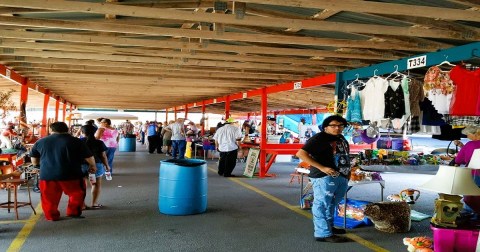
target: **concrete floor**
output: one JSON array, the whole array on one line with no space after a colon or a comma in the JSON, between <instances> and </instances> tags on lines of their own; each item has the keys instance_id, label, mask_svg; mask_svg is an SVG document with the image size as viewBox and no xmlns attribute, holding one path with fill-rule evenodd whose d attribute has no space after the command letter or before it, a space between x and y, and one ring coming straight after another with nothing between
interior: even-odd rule
<instances>
[{"instance_id":1,"label":"concrete floor","mask_svg":"<svg viewBox=\"0 0 480 252\"><path fill-rule=\"evenodd\" d=\"M428 219L420 222L412 222L411 232L402 234L391 234L380 232L371 227L362 227L350 230L348 236L355 241L342 244L333 244L317 242L313 240L313 230L310 211L298 209L300 185L296 183L289 185L290 174L295 167L295 163L275 163L269 172L277 176L263 179L253 178L223 178L216 175L216 161L208 161L208 205L206 213L187 216L169 216L160 213L158 209L158 187L159 161L167 157L162 154L148 154L143 146L137 145L137 152L117 152L114 164L113 181L104 181L104 187L100 201L105 207L99 210L88 210L84 212L85 219L64 218L56 222L48 222L44 220L39 205L39 194L32 193L34 203L37 208L38 215L33 215L30 208L20 208L20 221L15 221L14 213L7 213L6 209L0 209L0 251L197 251L396 251L407 251L402 242L402 238L423 235L432 237ZM410 187L415 188L433 176L431 175L388 173L381 174L386 181L385 196ZM349 193L349 197L360 200L379 201L380 193L378 184L355 186ZM422 191L422 196L412 208L421 212L431 214L436 193ZM238 162L233 174L242 175L245 164ZM60 208L62 215L65 214L66 197L64 195ZM0 201L6 201L6 192L0 190ZM22 189L19 197L26 198L26 192ZM88 194L86 202L91 200Z\"/></svg>"}]
</instances>

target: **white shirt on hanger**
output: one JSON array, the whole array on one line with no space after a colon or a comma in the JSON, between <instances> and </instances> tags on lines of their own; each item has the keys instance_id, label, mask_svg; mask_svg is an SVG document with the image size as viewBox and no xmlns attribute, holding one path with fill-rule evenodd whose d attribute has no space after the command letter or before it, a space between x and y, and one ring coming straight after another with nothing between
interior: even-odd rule
<instances>
[{"instance_id":1,"label":"white shirt on hanger","mask_svg":"<svg viewBox=\"0 0 480 252\"><path fill-rule=\"evenodd\" d=\"M383 78L379 77L371 77L367 82L364 89L360 91L360 95L362 107L363 119L365 120L369 120L372 122L379 121L384 118L385 106L385 99L384 94L388 87L388 81Z\"/></svg>"}]
</instances>

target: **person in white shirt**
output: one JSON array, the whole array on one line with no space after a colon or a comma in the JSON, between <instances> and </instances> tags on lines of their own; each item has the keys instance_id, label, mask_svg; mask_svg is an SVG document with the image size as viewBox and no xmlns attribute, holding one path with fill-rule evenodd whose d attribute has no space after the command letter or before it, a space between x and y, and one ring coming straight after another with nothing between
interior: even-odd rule
<instances>
[{"instance_id":1,"label":"person in white shirt","mask_svg":"<svg viewBox=\"0 0 480 252\"><path fill-rule=\"evenodd\" d=\"M236 177L232 173L236 165L236 161L241 138L242 138L242 134L240 128L234 125L235 120L232 118L228 118L226 121L224 127L218 128L213 138L215 141L216 148L220 154L220 158L218 168L218 175L226 177Z\"/></svg>"},{"instance_id":2,"label":"person in white shirt","mask_svg":"<svg viewBox=\"0 0 480 252\"><path fill-rule=\"evenodd\" d=\"M172 132L172 138L171 136L172 144L172 156L175 160L178 156L178 159L184 159L184 157L186 149L186 135L184 123L185 118L178 118L175 123L171 124L166 127L166 131L167 130Z\"/></svg>"}]
</instances>

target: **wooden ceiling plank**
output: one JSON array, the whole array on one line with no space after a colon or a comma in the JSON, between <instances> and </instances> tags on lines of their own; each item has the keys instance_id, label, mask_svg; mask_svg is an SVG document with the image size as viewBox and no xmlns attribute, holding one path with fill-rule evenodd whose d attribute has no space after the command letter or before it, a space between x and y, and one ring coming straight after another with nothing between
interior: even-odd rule
<instances>
[{"instance_id":1,"label":"wooden ceiling plank","mask_svg":"<svg viewBox=\"0 0 480 252\"><path fill-rule=\"evenodd\" d=\"M235 15L217 15L213 13L194 13L186 11L117 5L105 3L98 3L76 2L56 0L1 0L0 6L15 7L38 8L55 10L88 12L93 13L143 17L148 18L183 20L187 21L231 24L251 26L262 26L284 28L292 28L331 31L338 31L358 33L426 37L439 38L462 39L461 34L454 32L449 32L411 27L399 27L380 25L370 25L351 23L345 23L311 20L290 19L280 18L246 16L242 19L237 19ZM454 9L420 6L413 8L409 5L369 2L360 2L356 0L332 1L306 1L296 0L300 2L302 7L318 8L317 4L323 7L319 9L348 10L355 12L361 12L381 14L391 14L391 10L395 10L395 14L436 18L441 17L448 20L463 20L480 22L480 12ZM252 0L247 2L262 3L291 6L290 1L282 0ZM480 35L476 35L471 41L480 40ZM370 10L381 10L379 11L363 11Z\"/></svg>"},{"instance_id":2,"label":"wooden ceiling plank","mask_svg":"<svg viewBox=\"0 0 480 252\"><path fill-rule=\"evenodd\" d=\"M83 21L71 21L36 19L32 19L16 17L4 17L0 16L0 24L9 25L15 25L23 27L32 27L55 28L90 31L115 32L129 34L136 34L157 36L161 34L165 36L195 38L231 41L258 42L280 44L311 45L316 46L348 47L361 48L395 49L413 51L417 45L413 43L408 44L396 43L382 43L373 41L363 40L332 39L328 38L297 37L293 41L291 36L279 35L255 34L228 32L219 35L214 31L168 28L131 25L120 24L101 22L97 21L93 22ZM441 48L435 47L427 48L431 50L436 50Z\"/></svg>"},{"instance_id":3,"label":"wooden ceiling plank","mask_svg":"<svg viewBox=\"0 0 480 252\"><path fill-rule=\"evenodd\" d=\"M41 52L24 49L16 49L11 54L18 56L48 57L53 58L89 59L92 60L104 60L122 62L142 62L163 64L172 65L202 66L213 67L222 66L223 62L217 61L187 59L189 60L171 59L155 57L126 56L118 55L103 55L92 53L66 52L59 52L47 51ZM289 70L298 68L298 70L309 71L325 72L326 67L293 66L286 64L255 63L229 62L227 66L231 68L252 69L283 70ZM5 55L5 52L0 52L0 55ZM330 72L335 70L332 66Z\"/></svg>"},{"instance_id":4,"label":"wooden ceiling plank","mask_svg":"<svg viewBox=\"0 0 480 252\"><path fill-rule=\"evenodd\" d=\"M154 48L190 49L199 50L225 52L232 52L246 54L279 55L291 55L315 57L349 58L368 59L376 59L389 60L398 59L392 56L387 58L383 55L368 53L357 53L355 54L321 50L307 49L278 48L257 46L238 46L211 44L205 45L192 43L176 42L166 42L142 39L132 39L103 36L94 36L70 34L62 34L38 32L12 31L4 30L0 30L0 38L32 39L42 41L60 41L77 42L93 44L98 44L124 46L140 46Z\"/></svg>"},{"instance_id":5,"label":"wooden ceiling plank","mask_svg":"<svg viewBox=\"0 0 480 252\"><path fill-rule=\"evenodd\" d=\"M256 56L249 56L225 54L216 54L206 53L202 54L160 50L154 50L130 48L118 48L110 46L77 45L41 43L10 41L2 41L0 44L0 48L36 49L70 52L84 52L84 51L118 55L121 54L146 55L163 57L200 59L211 60L221 60L239 62L275 63L289 64L302 65L318 65L321 61L314 59L298 59L290 57L278 58L279 57ZM348 62L344 62L323 60L320 64L324 65L337 66L361 66L362 64Z\"/></svg>"},{"instance_id":6,"label":"wooden ceiling plank","mask_svg":"<svg viewBox=\"0 0 480 252\"><path fill-rule=\"evenodd\" d=\"M394 13L399 15L425 17L430 18L439 18L447 20L451 20L480 21L480 13L473 11L457 9L437 7L433 7L418 5L412 8L412 5L392 3L375 2L359 0L341 0L343 1L333 0L312 1L308 0L267 0L242 0L243 2L250 3L265 4L285 6L310 8L325 9L339 11L347 11L363 13L384 14L388 15ZM471 1L462 0L469 3Z\"/></svg>"}]
</instances>

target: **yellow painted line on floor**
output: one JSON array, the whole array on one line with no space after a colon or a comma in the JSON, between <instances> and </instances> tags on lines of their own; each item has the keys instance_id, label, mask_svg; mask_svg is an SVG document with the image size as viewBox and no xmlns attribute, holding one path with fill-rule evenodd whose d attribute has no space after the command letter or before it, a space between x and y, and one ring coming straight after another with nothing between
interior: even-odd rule
<instances>
[{"instance_id":1,"label":"yellow painted line on floor","mask_svg":"<svg viewBox=\"0 0 480 252\"><path fill-rule=\"evenodd\" d=\"M272 201L284 207L310 219L312 219L312 215L309 211L301 210L298 206L294 206L289 204L274 196L263 191L236 178L228 178L232 181L263 196ZM356 235L351 233L347 233L347 237L364 246L374 251L383 252L387 252L389 251L375 244ZM211 169L212 171L216 172L215 170Z\"/></svg>"},{"instance_id":2,"label":"yellow painted line on floor","mask_svg":"<svg viewBox=\"0 0 480 252\"><path fill-rule=\"evenodd\" d=\"M16 252L20 251L23 245L36 224L41 217L43 213L40 202L36 207L35 209L37 214L32 213L30 217L25 223L23 227L12 242L9 247L6 251L9 252Z\"/></svg>"},{"instance_id":3,"label":"yellow painted line on floor","mask_svg":"<svg viewBox=\"0 0 480 252\"><path fill-rule=\"evenodd\" d=\"M10 220L8 221L0 221L0 225L3 224L9 224L20 223L24 223L28 221L29 220Z\"/></svg>"}]
</instances>

